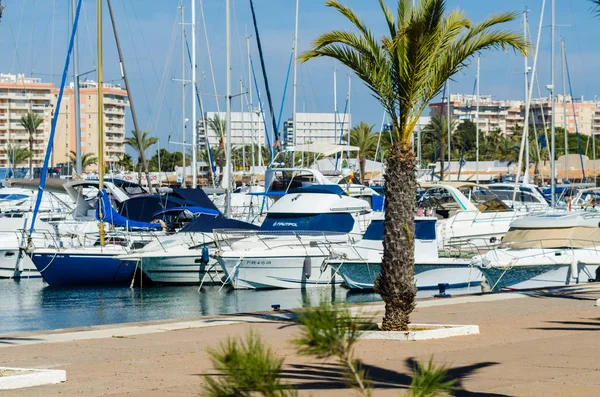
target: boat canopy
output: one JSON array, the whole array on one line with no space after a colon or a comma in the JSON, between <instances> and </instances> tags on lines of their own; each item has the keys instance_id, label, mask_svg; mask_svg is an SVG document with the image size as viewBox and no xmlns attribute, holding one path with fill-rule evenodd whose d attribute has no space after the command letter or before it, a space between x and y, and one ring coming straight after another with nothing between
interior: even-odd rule
<instances>
[{"instance_id":1,"label":"boat canopy","mask_svg":"<svg viewBox=\"0 0 600 397\"><path fill-rule=\"evenodd\" d=\"M361 148L354 146L333 144L331 143L310 143L312 144L297 145L288 149L288 151L313 153L318 154L326 157L337 153L344 152L358 152Z\"/></svg>"},{"instance_id":2,"label":"boat canopy","mask_svg":"<svg viewBox=\"0 0 600 397\"><path fill-rule=\"evenodd\" d=\"M301 232L308 231L322 231L331 232L348 233L353 230L355 221L352 215L348 213L303 214L293 213L294 214L270 213L263 222L260 228L261 231L297 231Z\"/></svg>"},{"instance_id":3,"label":"boat canopy","mask_svg":"<svg viewBox=\"0 0 600 397\"><path fill-rule=\"evenodd\" d=\"M155 213L164 210L176 207L200 207L204 209L204 212L210 213L221 214L210 200L206 194L200 189L174 189L172 193L167 195L151 195L134 197L122 203L119 209L119 213L129 219L138 221L147 222L151 221Z\"/></svg>"},{"instance_id":4,"label":"boat canopy","mask_svg":"<svg viewBox=\"0 0 600 397\"><path fill-rule=\"evenodd\" d=\"M600 228L594 227L574 226L576 227L558 228L513 229L512 229L504 236L500 248L521 249L536 249L569 248L592 248L600 246Z\"/></svg>"},{"instance_id":5,"label":"boat canopy","mask_svg":"<svg viewBox=\"0 0 600 397\"><path fill-rule=\"evenodd\" d=\"M107 192L103 189L99 194L99 198L96 208L96 217L99 221L100 219L99 209L102 208L102 215L101 220L104 222L109 223L115 226L126 228L128 230L159 230L163 227L158 223L154 223L134 221L127 218L119 214L112 206Z\"/></svg>"}]
</instances>

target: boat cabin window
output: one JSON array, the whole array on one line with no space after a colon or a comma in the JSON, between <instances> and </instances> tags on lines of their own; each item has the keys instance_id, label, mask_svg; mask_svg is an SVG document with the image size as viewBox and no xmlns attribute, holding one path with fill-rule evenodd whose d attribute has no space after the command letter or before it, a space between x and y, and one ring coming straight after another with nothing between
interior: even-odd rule
<instances>
[{"instance_id":1,"label":"boat cabin window","mask_svg":"<svg viewBox=\"0 0 600 397\"><path fill-rule=\"evenodd\" d=\"M268 214L260 228L261 231L323 231L349 233L354 228L354 219L352 215L347 213L328 213L324 214Z\"/></svg>"},{"instance_id":2,"label":"boat cabin window","mask_svg":"<svg viewBox=\"0 0 600 397\"><path fill-rule=\"evenodd\" d=\"M523 191L517 191L516 197L516 201L522 203L543 203L539 199L534 196L529 192ZM493 188L495 189L491 189L496 195L500 200L512 202L513 200L513 190L503 189L499 189Z\"/></svg>"},{"instance_id":3,"label":"boat cabin window","mask_svg":"<svg viewBox=\"0 0 600 397\"><path fill-rule=\"evenodd\" d=\"M314 182L314 178L313 174L307 172L289 171L277 171L273 173L271 182L268 191L273 192L282 192L286 191L290 189L299 188L312 185Z\"/></svg>"}]
</instances>

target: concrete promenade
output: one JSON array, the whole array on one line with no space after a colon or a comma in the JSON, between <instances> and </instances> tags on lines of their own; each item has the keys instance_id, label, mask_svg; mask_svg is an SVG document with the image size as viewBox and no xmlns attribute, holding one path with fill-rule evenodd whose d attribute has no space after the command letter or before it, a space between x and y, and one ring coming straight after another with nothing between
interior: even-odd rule
<instances>
[{"instance_id":1,"label":"concrete promenade","mask_svg":"<svg viewBox=\"0 0 600 397\"><path fill-rule=\"evenodd\" d=\"M410 382L409 374L414 360L427 360L432 354L438 363L446 363L463 388L458 396L600 396L600 308L593 305L600 296L600 285L587 285L543 292L509 293L420 301L412 319L417 323L478 324L482 334L439 340L412 342L377 341L359 341L356 356L363 360L372 381L376 396L401 396ZM229 336L242 336L252 329L259 333L285 361L285 380L299 390L302 396L348 396L354 393L346 388L336 364L308 357L298 357L288 342L298 331L286 313L268 313L106 326L85 329L0 335L0 366L65 369L68 381L64 384L1 392L1 396L145 396L196 396L202 394L203 380L201 375L214 373L206 353L206 348L215 347ZM365 305L359 310L372 313L381 312L382 305Z\"/></svg>"}]
</instances>

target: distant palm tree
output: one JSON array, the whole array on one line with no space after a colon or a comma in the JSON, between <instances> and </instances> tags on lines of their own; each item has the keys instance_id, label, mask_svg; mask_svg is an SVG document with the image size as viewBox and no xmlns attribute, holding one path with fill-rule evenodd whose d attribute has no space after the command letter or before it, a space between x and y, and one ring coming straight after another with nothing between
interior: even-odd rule
<instances>
[{"instance_id":1,"label":"distant palm tree","mask_svg":"<svg viewBox=\"0 0 600 397\"><path fill-rule=\"evenodd\" d=\"M422 134L422 138L425 145L430 145L432 149L432 153L434 154L434 161L439 160L441 165L440 172L440 180L444 180L444 170L445 172L444 159L447 155L446 152L448 136L448 124L447 117L433 116L430 121L423 129ZM451 120L450 123L450 130L452 131L455 129L456 123Z\"/></svg>"},{"instance_id":2,"label":"distant palm tree","mask_svg":"<svg viewBox=\"0 0 600 397\"><path fill-rule=\"evenodd\" d=\"M378 135L373 133L374 125L370 125L365 122L361 122L350 130L350 145L355 146L359 148L358 156L361 179L364 183L365 175L366 158L373 158L378 144Z\"/></svg>"},{"instance_id":3,"label":"distant palm tree","mask_svg":"<svg viewBox=\"0 0 600 397\"><path fill-rule=\"evenodd\" d=\"M219 177L219 182L221 182L223 177L223 171L225 164L226 159L225 142L226 125L226 121L220 118L219 114L215 114L215 116L207 119L208 127L217 133L218 141L218 147L211 151L213 160L219 169L220 176Z\"/></svg>"},{"instance_id":4,"label":"distant palm tree","mask_svg":"<svg viewBox=\"0 0 600 397\"><path fill-rule=\"evenodd\" d=\"M132 134L133 136L125 138L125 144L127 145L136 151L138 155L137 166L139 182L141 185L141 171L143 167L145 173L148 184L148 188L150 193L152 193L152 189L149 174L148 164L145 160L145 151L153 145L158 142L158 138L149 136L149 131L146 131L139 133L132 129Z\"/></svg>"},{"instance_id":5,"label":"distant palm tree","mask_svg":"<svg viewBox=\"0 0 600 397\"><path fill-rule=\"evenodd\" d=\"M33 148L34 138L37 130L43 121L43 117L36 113L32 112L28 112L28 113L22 116L19 122L22 127L28 132L29 138L29 150L30 154L29 158L30 178L33 178Z\"/></svg>"},{"instance_id":6,"label":"distant palm tree","mask_svg":"<svg viewBox=\"0 0 600 397\"><path fill-rule=\"evenodd\" d=\"M84 171L87 167L98 163L98 161L97 157L90 153L81 153L81 160L82 168ZM76 162L76 155L75 151L71 151L70 158L71 163L75 164Z\"/></svg>"},{"instance_id":7,"label":"distant palm tree","mask_svg":"<svg viewBox=\"0 0 600 397\"><path fill-rule=\"evenodd\" d=\"M132 157L127 153L124 153L119 159L116 164L119 167L125 170L129 171L134 169Z\"/></svg>"},{"instance_id":8,"label":"distant palm tree","mask_svg":"<svg viewBox=\"0 0 600 397\"><path fill-rule=\"evenodd\" d=\"M478 24L473 24L459 8L446 12L446 0L398 0L394 12L386 4L386 0L379 0L384 24L377 24L377 31L383 25L387 31L385 35L375 34L352 9L335 0L327 0L326 4L333 8L353 26L354 30L332 30L317 37L309 51L301 55L301 61L322 57L331 58L345 65L361 79L386 111L393 125L393 145L388 153L385 180L385 206L384 249L380 275L374 285L386 305L382 326L384 330L407 330L411 313L415 306L416 287L414 283L414 215L416 188L415 156L410 142L419 119L430 103L440 92L446 81L464 68L472 57L485 50L513 48L525 55L529 45L520 34L498 27L516 19L517 13L501 13L487 18Z\"/></svg>"},{"instance_id":9,"label":"distant palm tree","mask_svg":"<svg viewBox=\"0 0 600 397\"><path fill-rule=\"evenodd\" d=\"M17 145L9 144L6 149L8 158L13 167L13 178L15 177L16 173L17 166L22 163L26 160L31 157L28 149Z\"/></svg>"}]
</instances>

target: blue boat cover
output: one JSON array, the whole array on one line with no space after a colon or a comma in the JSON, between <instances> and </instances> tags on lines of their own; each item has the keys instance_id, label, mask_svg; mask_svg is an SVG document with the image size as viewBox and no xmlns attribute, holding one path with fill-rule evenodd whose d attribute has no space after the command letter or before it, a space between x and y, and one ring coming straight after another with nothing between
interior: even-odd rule
<instances>
[{"instance_id":1,"label":"blue boat cover","mask_svg":"<svg viewBox=\"0 0 600 397\"><path fill-rule=\"evenodd\" d=\"M384 196L380 195L372 195L371 202L371 206L373 211L384 211Z\"/></svg>"},{"instance_id":2,"label":"blue boat cover","mask_svg":"<svg viewBox=\"0 0 600 397\"><path fill-rule=\"evenodd\" d=\"M341 196L346 194L340 185L330 184L332 185L312 185L299 188L293 188L288 190L288 193L310 193L331 194L335 194Z\"/></svg>"},{"instance_id":3,"label":"blue boat cover","mask_svg":"<svg viewBox=\"0 0 600 397\"><path fill-rule=\"evenodd\" d=\"M415 221L415 239L420 240L436 240L436 219L419 219ZM384 232L384 220L375 220L370 223L363 237L364 240L383 240Z\"/></svg>"},{"instance_id":4,"label":"blue boat cover","mask_svg":"<svg viewBox=\"0 0 600 397\"><path fill-rule=\"evenodd\" d=\"M215 229L231 229L254 230L260 229L258 226L245 222L224 217L221 215L202 214L202 213L180 230L180 232L198 232L211 233Z\"/></svg>"},{"instance_id":5,"label":"blue boat cover","mask_svg":"<svg viewBox=\"0 0 600 397\"><path fill-rule=\"evenodd\" d=\"M329 213L327 214L268 214L260 228L261 231L323 231L348 233L353 229L354 223L354 219L351 214L345 213Z\"/></svg>"},{"instance_id":6,"label":"blue boat cover","mask_svg":"<svg viewBox=\"0 0 600 397\"><path fill-rule=\"evenodd\" d=\"M219 211L212 201L201 188L192 189L194 188L174 188L172 194L174 196L182 199L188 201L196 203L197 206L202 208L215 210L217 213L221 213Z\"/></svg>"},{"instance_id":7,"label":"blue boat cover","mask_svg":"<svg viewBox=\"0 0 600 397\"><path fill-rule=\"evenodd\" d=\"M161 230L161 225L157 223L142 222L131 220L119 214L111 205L107 192L103 189L99 194L99 198L96 208L96 219L100 220L99 211L101 205L102 207L102 221L111 224L115 226L124 227L130 230Z\"/></svg>"}]
</instances>

